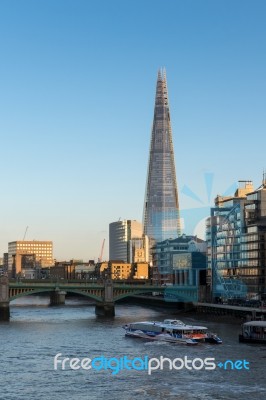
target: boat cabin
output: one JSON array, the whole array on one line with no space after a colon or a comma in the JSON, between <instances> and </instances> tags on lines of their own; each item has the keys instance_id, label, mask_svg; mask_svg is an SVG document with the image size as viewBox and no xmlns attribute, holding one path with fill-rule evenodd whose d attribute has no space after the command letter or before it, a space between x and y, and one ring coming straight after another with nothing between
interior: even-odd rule
<instances>
[{"instance_id":1,"label":"boat cabin","mask_svg":"<svg viewBox=\"0 0 266 400\"><path fill-rule=\"evenodd\" d=\"M174 319L165 319L163 323L167 325L179 325L183 326L185 325L182 321Z\"/></svg>"},{"instance_id":2,"label":"boat cabin","mask_svg":"<svg viewBox=\"0 0 266 400\"><path fill-rule=\"evenodd\" d=\"M242 325L242 334L244 338L249 339L254 339L265 340L266 342L266 321L249 321L251 322L247 322Z\"/></svg>"},{"instance_id":3,"label":"boat cabin","mask_svg":"<svg viewBox=\"0 0 266 400\"><path fill-rule=\"evenodd\" d=\"M165 320L164 323L154 322L138 322L129 324L128 328L131 332L131 330L139 330L144 332L163 333L173 335L184 335L188 338L191 337L201 339L206 337L206 333L207 329L206 327L194 326L190 326L185 324L181 322L176 324L172 323L169 323L169 321L178 321L176 320Z\"/></svg>"}]
</instances>

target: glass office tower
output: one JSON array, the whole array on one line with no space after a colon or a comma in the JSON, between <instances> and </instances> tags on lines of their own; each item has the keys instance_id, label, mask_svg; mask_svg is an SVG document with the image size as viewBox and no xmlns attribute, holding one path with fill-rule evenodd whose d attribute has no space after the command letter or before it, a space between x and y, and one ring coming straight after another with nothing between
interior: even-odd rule
<instances>
[{"instance_id":1,"label":"glass office tower","mask_svg":"<svg viewBox=\"0 0 266 400\"><path fill-rule=\"evenodd\" d=\"M150 150L148 170L146 188L143 217L144 233L153 241L157 242L172 238L175 238L181 234L180 224L178 194L177 187L171 126L167 86L166 75L165 70L160 70L158 74L153 125L152 130Z\"/></svg>"},{"instance_id":2,"label":"glass office tower","mask_svg":"<svg viewBox=\"0 0 266 400\"><path fill-rule=\"evenodd\" d=\"M236 305L239 299L260 300L266 300L266 255L265 251L266 245L266 180L263 178L263 184L254 191L252 181L239 181L239 187L233 196L217 196L215 200L215 207L211 208L211 215L208 219L206 225L207 254L208 258L207 283L213 299L220 298L231 302Z\"/></svg>"}]
</instances>

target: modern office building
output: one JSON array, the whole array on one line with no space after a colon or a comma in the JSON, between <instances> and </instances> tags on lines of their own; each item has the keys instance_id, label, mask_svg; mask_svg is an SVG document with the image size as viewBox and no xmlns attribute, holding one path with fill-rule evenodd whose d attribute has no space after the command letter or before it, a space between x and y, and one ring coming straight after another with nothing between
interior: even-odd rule
<instances>
[{"instance_id":1,"label":"modern office building","mask_svg":"<svg viewBox=\"0 0 266 400\"><path fill-rule=\"evenodd\" d=\"M17 274L22 274L23 270L38 269L46 267L54 266L53 251L53 241L15 241L8 243L8 275L13 278L17 276Z\"/></svg>"},{"instance_id":2,"label":"modern office building","mask_svg":"<svg viewBox=\"0 0 266 400\"><path fill-rule=\"evenodd\" d=\"M171 284L182 285L198 285L199 281L199 271L203 270L206 277L206 242L196 236L188 236L184 234L176 239L162 241L155 244L152 248L152 257L153 261L152 276L152 280L154 284L165 285Z\"/></svg>"},{"instance_id":3,"label":"modern office building","mask_svg":"<svg viewBox=\"0 0 266 400\"><path fill-rule=\"evenodd\" d=\"M3 256L3 268L6 273L8 270L8 253L4 253Z\"/></svg>"},{"instance_id":4,"label":"modern office building","mask_svg":"<svg viewBox=\"0 0 266 400\"><path fill-rule=\"evenodd\" d=\"M120 220L109 224L109 260L122 260L129 263L132 262L132 247L135 242L133 241L136 239L140 240L143 236L143 230L142 223L135 220Z\"/></svg>"},{"instance_id":5,"label":"modern office building","mask_svg":"<svg viewBox=\"0 0 266 400\"><path fill-rule=\"evenodd\" d=\"M228 197L217 196L215 200L215 206L211 210L211 215L207 221L206 231L208 266L207 283L209 287L210 295L211 299L216 299L221 298L226 300L235 298L250 299L264 299L266 294L265 290L266 284L266 256L265 251L266 247L266 182L263 178L263 183L255 192L251 181L239 181L239 187L234 196Z\"/></svg>"},{"instance_id":6,"label":"modern office building","mask_svg":"<svg viewBox=\"0 0 266 400\"><path fill-rule=\"evenodd\" d=\"M158 74L155 103L153 125L152 129L150 149L148 169L144 207L143 216L144 234L148 236L151 242L157 241L158 242L168 239L175 238L181 234L179 210L178 192L177 187L173 145L167 85L165 70L160 70Z\"/></svg>"}]
</instances>

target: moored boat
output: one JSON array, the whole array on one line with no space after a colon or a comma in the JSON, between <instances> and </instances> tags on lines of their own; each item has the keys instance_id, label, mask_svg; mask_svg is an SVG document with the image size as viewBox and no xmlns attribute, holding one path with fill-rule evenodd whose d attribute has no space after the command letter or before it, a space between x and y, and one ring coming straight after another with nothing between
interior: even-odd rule
<instances>
[{"instance_id":1,"label":"moored boat","mask_svg":"<svg viewBox=\"0 0 266 400\"><path fill-rule=\"evenodd\" d=\"M243 324L242 325L242 331L240 335L239 336L239 342L251 343L266 344L266 321L250 321Z\"/></svg>"},{"instance_id":2,"label":"moored boat","mask_svg":"<svg viewBox=\"0 0 266 400\"><path fill-rule=\"evenodd\" d=\"M147 339L152 340L160 340L169 342L178 343L189 345L195 345L201 342L207 341L210 343L222 343L221 339L217 335L213 334L207 332L207 328L203 326L186 325L186 324L179 320L168 319L161 322L154 322L148 321L131 323L123 326L126 332L125 335L130 337L134 337Z\"/></svg>"}]
</instances>

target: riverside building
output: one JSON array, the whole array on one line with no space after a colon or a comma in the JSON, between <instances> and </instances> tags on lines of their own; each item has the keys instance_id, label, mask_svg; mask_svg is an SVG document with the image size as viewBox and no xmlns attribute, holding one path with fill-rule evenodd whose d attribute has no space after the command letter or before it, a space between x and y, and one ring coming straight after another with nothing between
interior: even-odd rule
<instances>
[{"instance_id":1,"label":"riverside building","mask_svg":"<svg viewBox=\"0 0 266 400\"><path fill-rule=\"evenodd\" d=\"M215 206L211 210L211 216L207 219L206 231L208 264L207 283L209 289L210 299L214 299L221 298L226 300L235 298L264 300L266 293L266 255L265 251L266 247L266 181L264 176L262 184L258 189L254 190L252 181L239 181L239 187L234 196L229 197L217 196L215 200Z\"/></svg>"},{"instance_id":2,"label":"riverside building","mask_svg":"<svg viewBox=\"0 0 266 400\"><path fill-rule=\"evenodd\" d=\"M101 278L109 278L113 280L147 280L149 277L149 266L148 262L144 262L126 263L122 261L116 260L112 260L114 261L104 262L100 263L99 268L99 274Z\"/></svg>"},{"instance_id":3,"label":"riverside building","mask_svg":"<svg viewBox=\"0 0 266 400\"><path fill-rule=\"evenodd\" d=\"M199 271L202 270L205 277L206 275L206 242L196 236L189 236L184 234L176 239L162 241L155 244L152 248L152 257L153 261L152 276L152 280L155 285L167 285L171 284L180 285L198 285L200 277Z\"/></svg>"},{"instance_id":4,"label":"riverside building","mask_svg":"<svg viewBox=\"0 0 266 400\"><path fill-rule=\"evenodd\" d=\"M22 275L28 270L33 270L54 266L53 251L53 241L22 241L14 241L8 243L8 273L9 277L15 278L18 274Z\"/></svg>"}]
</instances>

